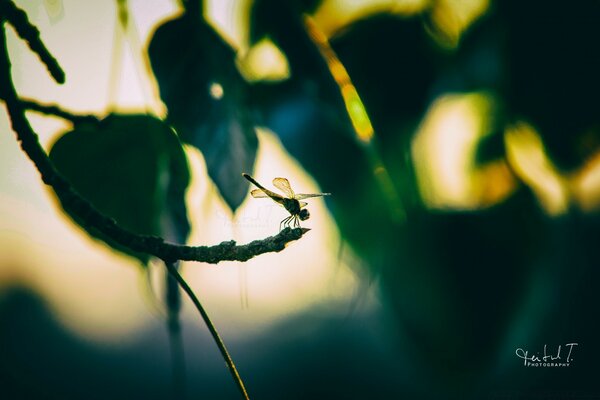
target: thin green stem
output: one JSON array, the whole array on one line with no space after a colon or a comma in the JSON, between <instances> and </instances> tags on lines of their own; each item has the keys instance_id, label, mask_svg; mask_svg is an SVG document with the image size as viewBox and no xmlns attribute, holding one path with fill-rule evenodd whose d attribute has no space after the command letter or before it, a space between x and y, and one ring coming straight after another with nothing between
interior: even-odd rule
<instances>
[{"instance_id":1,"label":"thin green stem","mask_svg":"<svg viewBox=\"0 0 600 400\"><path fill-rule=\"evenodd\" d=\"M180 286L188 296L195 306L201 315L210 333L217 345L222 356L225 360L231 375L239 389L245 399L249 400L248 394L243 382L235 365L224 343L206 311L196 296L191 288L179 273L172 263L165 263L166 266L170 274L176 279Z\"/></svg>"},{"instance_id":2,"label":"thin green stem","mask_svg":"<svg viewBox=\"0 0 600 400\"><path fill-rule=\"evenodd\" d=\"M179 285L175 278L168 272L168 265L165 276L166 282L166 293L165 298L167 306L167 328L169 339L169 346L171 358L173 398L179 400L185 399L186 395L186 369L184 345L182 335L182 330L180 318L181 300ZM177 270L179 267L179 263L172 263L171 266Z\"/></svg>"}]
</instances>

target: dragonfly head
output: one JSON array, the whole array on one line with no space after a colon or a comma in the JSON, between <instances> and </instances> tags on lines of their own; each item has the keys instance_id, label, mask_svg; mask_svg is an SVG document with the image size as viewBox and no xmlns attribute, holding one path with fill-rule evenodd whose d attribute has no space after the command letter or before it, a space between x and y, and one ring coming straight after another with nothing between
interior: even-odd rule
<instances>
[{"instance_id":1,"label":"dragonfly head","mask_svg":"<svg viewBox=\"0 0 600 400\"><path fill-rule=\"evenodd\" d=\"M303 221L308 219L310 216L310 214L308 210L306 209L302 209L299 214L299 219Z\"/></svg>"}]
</instances>

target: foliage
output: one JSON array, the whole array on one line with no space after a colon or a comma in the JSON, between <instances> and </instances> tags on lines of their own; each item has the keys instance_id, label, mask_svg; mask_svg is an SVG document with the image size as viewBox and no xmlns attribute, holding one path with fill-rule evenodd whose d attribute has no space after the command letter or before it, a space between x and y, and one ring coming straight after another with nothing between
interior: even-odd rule
<instances>
[{"instance_id":1,"label":"foliage","mask_svg":"<svg viewBox=\"0 0 600 400\"><path fill-rule=\"evenodd\" d=\"M190 229L186 214L185 199L185 190L189 182L189 173L185 156L177 138L172 130L159 119L142 115L110 115L98 123L77 125L74 130L63 134L51 148L50 158L60 173L65 176L79 193L89 199L96 208L125 228L139 234L160 236L177 243L184 243ZM111 238L92 230L91 234L100 237L117 248L127 251L113 242ZM150 255L136 252L134 256L146 264ZM77 221L78 215L66 206L65 210Z\"/></svg>"}]
</instances>

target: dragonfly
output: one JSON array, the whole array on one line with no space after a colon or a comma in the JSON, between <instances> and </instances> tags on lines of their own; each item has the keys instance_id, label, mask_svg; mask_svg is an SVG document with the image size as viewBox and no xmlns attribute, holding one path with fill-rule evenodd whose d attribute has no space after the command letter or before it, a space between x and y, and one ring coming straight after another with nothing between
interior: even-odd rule
<instances>
[{"instance_id":1,"label":"dragonfly","mask_svg":"<svg viewBox=\"0 0 600 400\"><path fill-rule=\"evenodd\" d=\"M308 203L299 200L315 197L327 196L331 193L316 193L312 194L294 193L288 179L279 177L273 179L272 184L286 195L284 196L267 189L246 173L242 173L243 177L259 188L251 191L251 195L255 198L269 198L281 205L290 213L290 216L284 219L280 223L280 231L284 227L300 227L300 221L306 221L310 216L309 211L305 208Z\"/></svg>"}]
</instances>

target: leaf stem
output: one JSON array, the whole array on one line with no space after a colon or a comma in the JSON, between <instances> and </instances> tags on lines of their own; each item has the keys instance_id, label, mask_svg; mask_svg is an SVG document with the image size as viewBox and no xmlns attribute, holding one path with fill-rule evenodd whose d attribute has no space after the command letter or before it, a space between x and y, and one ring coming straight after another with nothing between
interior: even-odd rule
<instances>
[{"instance_id":1,"label":"leaf stem","mask_svg":"<svg viewBox=\"0 0 600 400\"><path fill-rule=\"evenodd\" d=\"M222 356L225 360L232 377L244 397L244 399L249 400L249 396L241 378L233 361L224 343L206 311L196 296L191 288L179 273L173 264L169 263L165 263L166 266L169 272L177 281L182 289L186 293L201 315L210 333L217 345Z\"/></svg>"}]
</instances>

